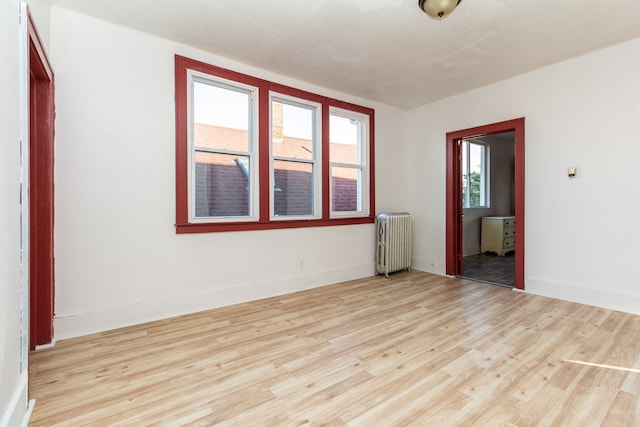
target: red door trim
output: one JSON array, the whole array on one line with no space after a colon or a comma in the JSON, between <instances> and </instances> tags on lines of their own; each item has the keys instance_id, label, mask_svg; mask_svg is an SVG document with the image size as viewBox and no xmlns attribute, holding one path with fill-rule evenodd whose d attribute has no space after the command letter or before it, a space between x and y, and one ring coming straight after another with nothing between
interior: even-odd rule
<instances>
[{"instance_id":1,"label":"red door trim","mask_svg":"<svg viewBox=\"0 0 640 427\"><path fill-rule=\"evenodd\" d=\"M462 250L461 215L462 214L460 176L460 163L458 159L458 142L462 139L489 135L511 131L515 131L515 206L516 224L515 285L516 289L524 290L524 259L525 237L524 231L525 215L525 118L518 118L512 120L446 133L447 168L446 173L446 274L454 276L461 273L461 262L460 258Z\"/></svg>"},{"instance_id":2,"label":"red door trim","mask_svg":"<svg viewBox=\"0 0 640 427\"><path fill-rule=\"evenodd\" d=\"M30 12L28 12L28 47L30 80L29 85L29 231L30 345L31 350L37 345L50 344L53 339L54 294L54 177L54 79L53 72Z\"/></svg>"}]
</instances>

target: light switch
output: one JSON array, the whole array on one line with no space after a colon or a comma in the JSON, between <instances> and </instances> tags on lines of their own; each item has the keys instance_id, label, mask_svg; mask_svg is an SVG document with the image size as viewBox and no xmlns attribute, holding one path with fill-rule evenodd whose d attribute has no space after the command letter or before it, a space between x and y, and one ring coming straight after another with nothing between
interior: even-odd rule
<instances>
[{"instance_id":1,"label":"light switch","mask_svg":"<svg viewBox=\"0 0 640 427\"><path fill-rule=\"evenodd\" d=\"M572 167L568 168L568 177L570 178L574 178L576 175L576 169L575 167Z\"/></svg>"}]
</instances>

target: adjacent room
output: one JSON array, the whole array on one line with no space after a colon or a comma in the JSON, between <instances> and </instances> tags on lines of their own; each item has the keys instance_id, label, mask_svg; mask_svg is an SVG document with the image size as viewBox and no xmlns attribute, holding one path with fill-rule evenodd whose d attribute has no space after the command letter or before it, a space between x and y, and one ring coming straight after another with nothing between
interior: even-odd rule
<instances>
[{"instance_id":1,"label":"adjacent room","mask_svg":"<svg viewBox=\"0 0 640 427\"><path fill-rule=\"evenodd\" d=\"M229 425L442 426L636 425L640 423L640 284L634 266L640 232L634 213L640 205L633 190L640 149L640 3L635 0L540 2L509 0L342 0L251 2L232 0L30 0L6 0L0 7L0 88L0 188L2 236L0 259L0 427L70 425ZM380 269L381 219L388 213L404 218L401 260L388 275Z\"/></svg>"}]
</instances>

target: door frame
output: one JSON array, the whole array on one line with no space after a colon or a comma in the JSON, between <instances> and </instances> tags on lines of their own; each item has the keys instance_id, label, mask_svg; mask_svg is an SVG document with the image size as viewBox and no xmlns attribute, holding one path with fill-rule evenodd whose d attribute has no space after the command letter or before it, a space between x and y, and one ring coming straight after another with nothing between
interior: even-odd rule
<instances>
[{"instance_id":1,"label":"door frame","mask_svg":"<svg viewBox=\"0 0 640 427\"><path fill-rule=\"evenodd\" d=\"M53 342L54 292L54 134L55 109L54 74L31 13L27 7L28 96L28 158L29 170L28 174L29 248L29 325L30 349Z\"/></svg>"},{"instance_id":2,"label":"door frame","mask_svg":"<svg viewBox=\"0 0 640 427\"><path fill-rule=\"evenodd\" d=\"M461 161L460 157L459 140L485 136L514 131L515 135L515 208L516 224L515 231L516 235L515 248L515 289L524 290L525 226L525 117L451 132L446 134L446 234L446 274L454 276L462 273L462 212Z\"/></svg>"}]
</instances>

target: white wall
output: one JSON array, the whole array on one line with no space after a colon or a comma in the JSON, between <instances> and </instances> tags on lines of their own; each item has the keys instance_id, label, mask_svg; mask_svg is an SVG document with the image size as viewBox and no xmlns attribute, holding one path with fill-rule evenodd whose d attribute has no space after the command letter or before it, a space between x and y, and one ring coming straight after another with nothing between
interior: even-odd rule
<instances>
[{"instance_id":1,"label":"white wall","mask_svg":"<svg viewBox=\"0 0 640 427\"><path fill-rule=\"evenodd\" d=\"M0 2L0 55L2 62L0 69L0 91L2 98L0 105L0 207L0 302L0 427L20 425L25 417L27 406L27 371L25 365L21 370L21 275L20 242L21 227L20 222L20 182L21 178L20 161L21 116L21 60L20 49L21 41L19 19L20 2L16 0Z\"/></svg>"},{"instance_id":2,"label":"white wall","mask_svg":"<svg viewBox=\"0 0 640 427\"><path fill-rule=\"evenodd\" d=\"M445 133L524 116L526 129L525 287L526 291L640 314L640 286L635 264L639 256L640 231L636 213L640 207L636 189L638 162L640 155L640 38L631 41L412 110L408 118L408 151L410 194L410 208L414 213L415 235L414 262L415 267L444 274L445 240ZM572 165L578 168L577 178L568 179L566 169Z\"/></svg>"},{"instance_id":3,"label":"white wall","mask_svg":"<svg viewBox=\"0 0 640 427\"><path fill-rule=\"evenodd\" d=\"M319 88L181 45L53 6L50 32L51 56L56 72L56 214L55 235L56 275L56 307L55 336L59 339L234 303L374 274L374 225L367 225L284 230L176 235L174 229L175 216L174 54L178 54L318 93L376 108L377 203L379 209L400 210L407 209L405 161L405 112Z\"/></svg>"}]
</instances>

